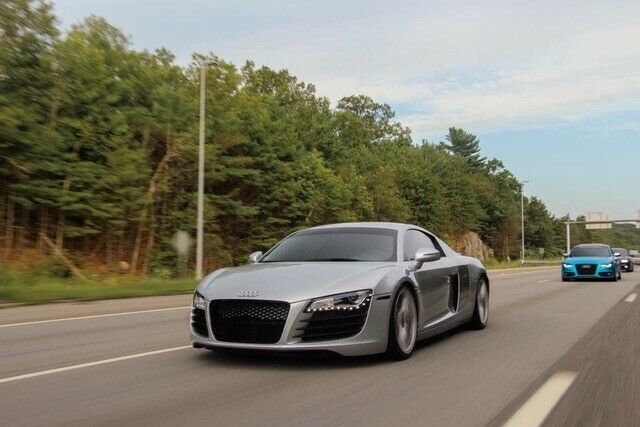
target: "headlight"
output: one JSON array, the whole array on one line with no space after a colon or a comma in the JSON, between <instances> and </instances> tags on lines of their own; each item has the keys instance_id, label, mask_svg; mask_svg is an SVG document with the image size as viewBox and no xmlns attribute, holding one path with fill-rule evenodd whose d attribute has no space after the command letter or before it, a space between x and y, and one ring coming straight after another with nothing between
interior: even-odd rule
<instances>
[{"instance_id":1,"label":"headlight","mask_svg":"<svg viewBox=\"0 0 640 427\"><path fill-rule=\"evenodd\" d=\"M601 264L601 267L606 268L610 268L612 267L612 263L607 263L609 264Z\"/></svg>"},{"instance_id":2,"label":"headlight","mask_svg":"<svg viewBox=\"0 0 640 427\"><path fill-rule=\"evenodd\" d=\"M563 267L567 269L573 268L572 267L572 265L570 264L563 264Z\"/></svg>"},{"instance_id":3,"label":"headlight","mask_svg":"<svg viewBox=\"0 0 640 427\"><path fill-rule=\"evenodd\" d=\"M372 290L361 290L319 298L312 300L305 310L305 312L329 311L348 310L355 310L366 306L369 302L371 298Z\"/></svg>"},{"instance_id":4,"label":"headlight","mask_svg":"<svg viewBox=\"0 0 640 427\"><path fill-rule=\"evenodd\" d=\"M194 308L196 308L204 310L206 309L206 305L204 297L198 292L196 291L194 294L193 298L193 302L192 304Z\"/></svg>"},{"instance_id":5,"label":"headlight","mask_svg":"<svg viewBox=\"0 0 640 427\"><path fill-rule=\"evenodd\" d=\"M621 259L621 263L628 263L628 260L626 259L622 260Z\"/></svg>"}]
</instances>

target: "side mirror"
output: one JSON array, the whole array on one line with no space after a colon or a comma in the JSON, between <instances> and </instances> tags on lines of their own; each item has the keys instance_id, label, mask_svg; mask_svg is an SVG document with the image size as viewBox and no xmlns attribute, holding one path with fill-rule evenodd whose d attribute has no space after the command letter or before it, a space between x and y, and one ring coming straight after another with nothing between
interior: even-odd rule
<instances>
[{"instance_id":1,"label":"side mirror","mask_svg":"<svg viewBox=\"0 0 640 427\"><path fill-rule=\"evenodd\" d=\"M616 257L620 257L621 254L618 252L616 252L612 254L614 255L612 256Z\"/></svg>"},{"instance_id":2,"label":"side mirror","mask_svg":"<svg viewBox=\"0 0 640 427\"><path fill-rule=\"evenodd\" d=\"M567 252L565 252L561 255L566 258L569 257L570 254Z\"/></svg>"},{"instance_id":3,"label":"side mirror","mask_svg":"<svg viewBox=\"0 0 640 427\"><path fill-rule=\"evenodd\" d=\"M248 262L251 264L255 264L258 263L259 259L262 257L263 253L262 251L257 251L252 253L251 253L248 258Z\"/></svg>"},{"instance_id":4,"label":"side mirror","mask_svg":"<svg viewBox=\"0 0 640 427\"><path fill-rule=\"evenodd\" d=\"M416 269L421 268L422 264L426 262L431 262L436 261L440 259L442 255L437 249L429 248L419 248L416 252L414 258L416 265Z\"/></svg>"}]
</instances>

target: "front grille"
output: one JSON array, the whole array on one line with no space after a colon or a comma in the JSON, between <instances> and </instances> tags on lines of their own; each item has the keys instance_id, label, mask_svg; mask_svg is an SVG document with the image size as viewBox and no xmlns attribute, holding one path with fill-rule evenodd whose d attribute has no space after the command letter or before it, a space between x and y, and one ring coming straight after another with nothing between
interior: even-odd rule
<instances>
[{"instance_id":1,"label":"front grille","mask_svg":"<svg viewBox=\"0 0 640 427\"><path fill-rule=\"evenodd\" d=\"M360 332L364 326L369 308L369 300L357 310L331 311L324 311L314 312L307 320L303 320L306 324L298 329L299 333L295 337L300 337L302 341L319 341L339 339L353 336Z\"/></svg>"},{"instance_id":2,"label":"front grille","mask_svg":"<svg viewBox=\"0 0 640 427\"><path fill-rule=\"evenodd\" d=\"M192 308L191 317L191 325L193 329L196 333L205 337L209 335L208 332L206 322L206 314L205 310L197 308Z\"/></svg>"},{"instance_id":3,"label":"front grille","mask_svg":"<svg viewBox=\"0 0 640 427\"><path fill-rule=\"evenodd\" d=\"M216 340L228 342L270 344L278 342L281 336L289 311L289 304L285 302L253 300L213 300L210 305L210 310L212 331Z\"/></svg>"},{"instance_id":4,"label":"front grille","mask_svg":"<svg viewBox=\"0 0 640 427\"><path fill-rule=\"evenodd\" d=\"M577 264L576 268L578 275L595 275L597 266L596 264Z\"/></svg>"}]
</instances>

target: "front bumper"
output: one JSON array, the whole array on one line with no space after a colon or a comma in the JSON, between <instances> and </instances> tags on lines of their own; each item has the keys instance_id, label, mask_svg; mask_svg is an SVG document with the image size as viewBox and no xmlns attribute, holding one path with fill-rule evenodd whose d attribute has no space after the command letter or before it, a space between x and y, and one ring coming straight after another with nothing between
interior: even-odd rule
<instances>
[{"instance_id":1,"label":"front bumper","mask_svg":"<svg viewBox=\"0 0 640 427\"><path fill-rule=\"evenodd\" d=\"M193 325L189 326L192 345L208 348L219 348L272 351L330 351L346 356L353 356L380 353L386 350L388 334L388 329L391 306L391 299L389 295L373 295L368 314L362 330L354 336L346 338L322 341L303 342L296 331L303 326L302 319L309 316L303 311L309 302L308 300L291 303L282 334L278 342L271 344L239 343L216 340L211 327L210 301L207 301L207 308L205 312L208 336L204 336L195 331Z\"/></svg>"},{"instance_id":2,"label":"front bumper","mask_svg":"<svg viewBox=\"0 0 640 427\"><path fill-rule=\"evenodd\" d=\"M579 272L576 266L572 266L571 268L567 268L563 266L562 269L562 278L569 279L593 279L597 280L606 279L613 279L616 275L616 271L615 267L611 267L607 268L601 266L597 266L594 271L587 274L583 272Z\"/></svg>"},{"instance_id":3,"label":"front bumper","mask_svg":"<svg viewBox=\"0 0 640 427\"><path fill-rule=\"evenodd\" d=\"M627 262L629 263L620 263L620 269L623 271L631 271L632 267L633 269L633 263L631 262Z\"/></svg>"}]
</instances>

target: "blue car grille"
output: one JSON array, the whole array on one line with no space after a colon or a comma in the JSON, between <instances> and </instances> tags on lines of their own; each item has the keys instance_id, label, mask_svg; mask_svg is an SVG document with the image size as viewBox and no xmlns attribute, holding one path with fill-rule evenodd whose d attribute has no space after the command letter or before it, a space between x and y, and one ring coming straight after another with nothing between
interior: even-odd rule
<instances>
[{"instance_id":1,"label":"blue car grille","mask_svg":"<svg viewBox=\"0 0 640 427\"><path fill-rule=\"evenodd\" d=\"M576 270L578 275L595 275L597 270L597 264L577 264L576 266Z\"/></svg>"}]
</instances>

